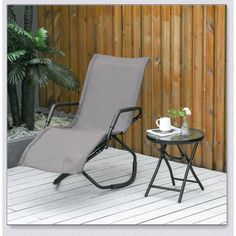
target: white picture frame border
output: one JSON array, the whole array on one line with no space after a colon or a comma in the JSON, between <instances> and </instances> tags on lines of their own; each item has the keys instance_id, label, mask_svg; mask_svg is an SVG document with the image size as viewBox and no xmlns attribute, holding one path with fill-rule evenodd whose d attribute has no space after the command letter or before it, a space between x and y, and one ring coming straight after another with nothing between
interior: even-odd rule
<instances>
[{"instance_id":1,"label":"white picture frame border","mask_svg":"<svg viewBox=\"0 0 236 236\"><path fill-rule=\"evenodd\" d=\"M26 0L4 0L0 9L0 22L3 22L0 27L1 31L1 51L0 55L1 59L0 72L2 70L0 82L0 116L1 120L0 131L1 157L0 164L0 168L2 175L0 186L2 191L1 212L0 224L1 230L4 236L42 236L65 236L79 235L86 236L110 236L131 236L133 235L138 236L145 235L152 236L156 235L165 236L183 236L187 235L196 236L220 236L225 235L229 236L233 235L233 209L235 209L233 202L233 196L235 196L233 192L233 183L234 171L236 171L234 158L235 154L234 139L235 126L234 125L235 97L234 92L235 87L234 76L234 52L235 47L233 46L234 40L234 34L235 18L234 13L236 11L233 0L181 0L158 0L160 1L128 0L119 1L113 0L106 1L88 0L70 0L69 2L65 0ZM6 61L6 8L8 4L37 4L59 4L61 5L76 4L159 4L223 4L227 5L227 53L226 51L227 66L226 70L227 76L226 99L227 103L226 108L227 116L226 120L227 153L228 199L228 224L224 226L136 226L60 226L48 225L42 226L32 226L28 225L20 226L8 226L6 223L6 151L6 121L7 105L6 98L7 94L6 87Z\"/></svg>"}]
</instances>

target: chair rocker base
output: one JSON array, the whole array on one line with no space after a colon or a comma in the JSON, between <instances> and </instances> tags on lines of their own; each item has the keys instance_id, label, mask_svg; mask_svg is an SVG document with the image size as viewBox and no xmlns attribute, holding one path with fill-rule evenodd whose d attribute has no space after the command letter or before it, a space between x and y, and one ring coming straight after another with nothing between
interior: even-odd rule
<instances>
[{"instance_id":1,"label":"chair rocker base","mask_svg":"<svg viewBox=\"0 0 236 236\"><path fill-rule=\"evenodd\" d=\"M130 147L129 147L119 139L115 136L112 137L119 142L122 146L123 147L132 154L133 158L132 172L131 176L127 181L120 183L108 185L105 186L101 185L97 182L88 174L84 171L82 172L85 177L92 183L97 187L101 189L116 189L125 187L133 183L136 177L137 171L137 159L136 154L132 151ZM60 183L63 179L70 175L71 174L64 173L60 175L53 181L54 186ZM99 149L96 149L95 153L100 153L104 148L103 142ZM88 160L92 159L95 156L93 151L93 153L88 157Z\"/></svg>"}]
</instances>

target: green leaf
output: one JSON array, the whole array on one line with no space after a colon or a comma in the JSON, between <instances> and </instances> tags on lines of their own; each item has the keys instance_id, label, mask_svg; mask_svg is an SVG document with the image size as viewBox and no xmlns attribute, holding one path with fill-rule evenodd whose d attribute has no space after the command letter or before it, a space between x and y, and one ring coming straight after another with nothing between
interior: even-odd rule
<instances>
[{"instance_id":1,"label":"green leaf","mask_svg":"<svg viewBox=\"0 0 236 236\"><path fill-rule=\"evenodd\" d=\"M55 63L51 63L47 65L49 74L48 72L49 79L53 81L58 85L68 90L78 90L80 85L78 79L77 81L71 70L64 65L60 65Z\"/></svg>"},{"instance_id":2,"label":"green leaf","mask_svg":"<svg viewBox=\"0 0 236 236\"><path fill-rule=\"evenodd\" d=\"M17 83L25 78L25 73L26 69L23 65L19 64L15 64L11 69L8 75L8 82L12 84L17 84Z\"/></svg>"},{"instance_id":3,"label":"green leaf","mask_svg":"<svg viewBox=\"0 0 236 236\"><path fill-rule=\"evenodd\" d=\"M12 52L8 53L7 57L8 61L10 61L12 63L16 61L18 59L22 57L26 54L26 51L24 50L19 50Z\"/></svg>"},{"instance_id":4,"label":"green leaf","mask_svg":"<svg viewBox=\"0 0 236 236\"><path fill-rule=\"evenodd\" d=\"M9 32L14 33L19 36L23 36L31 40L32 40L32 36L25 30L16 24L10 23L8 23L7 28Z\"/></svg>"},{"instance_id":5,"label":"green leaf","mask_svg":"<svg viewBox=\"0 0 236 236\"><path fill-rule=\"evenodd\" d=\"M34 64L36 65L32 65L29 69L29 75L32 80L33 78L34 83L40 85L38 86L42 86L47 85L48 81L48 69L47 65L41 64Z\"/></svg>"},{"instance_id":6,"label":"green leaf","mask_svg":"<svg viewBox=\"0 0 236 236\"><path fill-rule=\"evenodd\" d=\"M42 27L43 28L39 28L36 33L34 37L33 38L33 44L34 44L36 48L41 49L47 48L47 45L48 33L46 29Z\"/></svg>"},{"instance_id":7,"label":"green leaf","mask_svg":"<svg viewBox=\"0 0 236 236\"><path fill-rule=\"evenodd\" d=\"M65 56L65 55L60 49L48 47L47 48L40 50L46 53L52 54L56 54L60 56Z\"/></svg>"},{"instance_id":8,"label":"green leaf","mask_svg":"<svg viewBox=\"0 0 236 236\"><path fill-rule=\"evenodd\" d=\"M45 64L46 65L52 63L52 61L48 58L35 58L31 60L27 63L32 65L35 64Z\"/></svg>"}]
</instances>

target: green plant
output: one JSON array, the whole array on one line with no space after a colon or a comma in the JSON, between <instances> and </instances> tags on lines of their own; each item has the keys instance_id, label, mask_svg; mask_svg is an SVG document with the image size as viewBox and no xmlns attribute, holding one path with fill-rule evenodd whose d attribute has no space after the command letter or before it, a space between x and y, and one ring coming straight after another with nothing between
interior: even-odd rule
<instances>
[{"instance_id":1,"label":"green plant","mask_svg":"<svg viewBox=\"0 0 236 236\"><path fill-rule=\"evenodd\" d=\"M79 81L76 79L71 70L64 65L58 64L49 59L48 54L55 54L59 56L64 56L63 52L58 49L50 47L49 42L48 33L46 29L42 27L37 30L35 34L32 33L32 22L33 10L32 6L25 6L24 23L24 29L17 24L14 19L8 17L8 62L9 66L8 77L8 84L14 86L21 81L22 83L21 115L21 122L26 123L26 127L31 130L34 129L35 86L46 86L49 80L70 91L77 90L79 87Z\"/></svg>"},{"instance_id":2,"label":"green plant","mask_svg":"<svg viewBox=\"0 0 236 236\"><path fill-rule=\"evenodd\" d=\"M18 126L20 126L21 122L19 105L17 93L16 84L10 83L8 79L7 85L8 95L11 113L12 115L13 125L17 127ZM12 69L12 65L16 59L17 59L25 53L25 51L23 50L17 50L17 45L14 43L18 40L14 34L10 34L8 30L8 56L7 54L8 64L7 69L9 78L9 74ZM12 6L8 6L8 21L9 25L10 23L14 24L15 22L15 15ZM9 121L8 122L8 129L12 128L11 127Z\"/></svg>"},{"instance_id":3,"label":"green plant","mask_svg":"<svg viewBox=\"0 0 236 236\"><path fill-rule=\"evenodd\" d=\"M168 110L168 114L171 118L175 118L179 116L183 117L183 119L187 119L186 118L187 115L191 115L191 110L187 107L186 107L182 109L170 109Z\"/></svg>"}]
</instances>

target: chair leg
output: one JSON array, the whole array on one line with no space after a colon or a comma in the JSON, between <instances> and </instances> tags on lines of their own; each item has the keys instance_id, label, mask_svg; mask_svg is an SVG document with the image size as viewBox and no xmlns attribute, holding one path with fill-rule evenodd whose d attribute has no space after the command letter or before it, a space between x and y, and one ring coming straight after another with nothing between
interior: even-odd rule
<instances>
[{"instance_id":1,"label":"chair leg","mask_svg":"<svg viewBox=\"0 0 236 236\"><path fill-rule=\"evenodd\" d=\"M97 187L101 189L116 189L125 187L133 183L135 179L137 171L137 161L136 154L124 143L115 136L114 135L114 139L116 139L125 149L131 153L133 157L133 161L132 172L131 177L126 181L121 183L108 185L105 186L101 185L97 182L89 175L84 171L82 172L85 177Z\"/></svg>"},{"instance_id":2,"label":"chair leg","mask_svg":"<svg viewBox=\"0 0 236 236\"><path fill-rule=\"evenodd\" d=\"M64 173L60 175L53 181L54 186L55 185L56 185L60 183L63 179L70 175L71 174Z\"/></svg>"}]
</instances>

